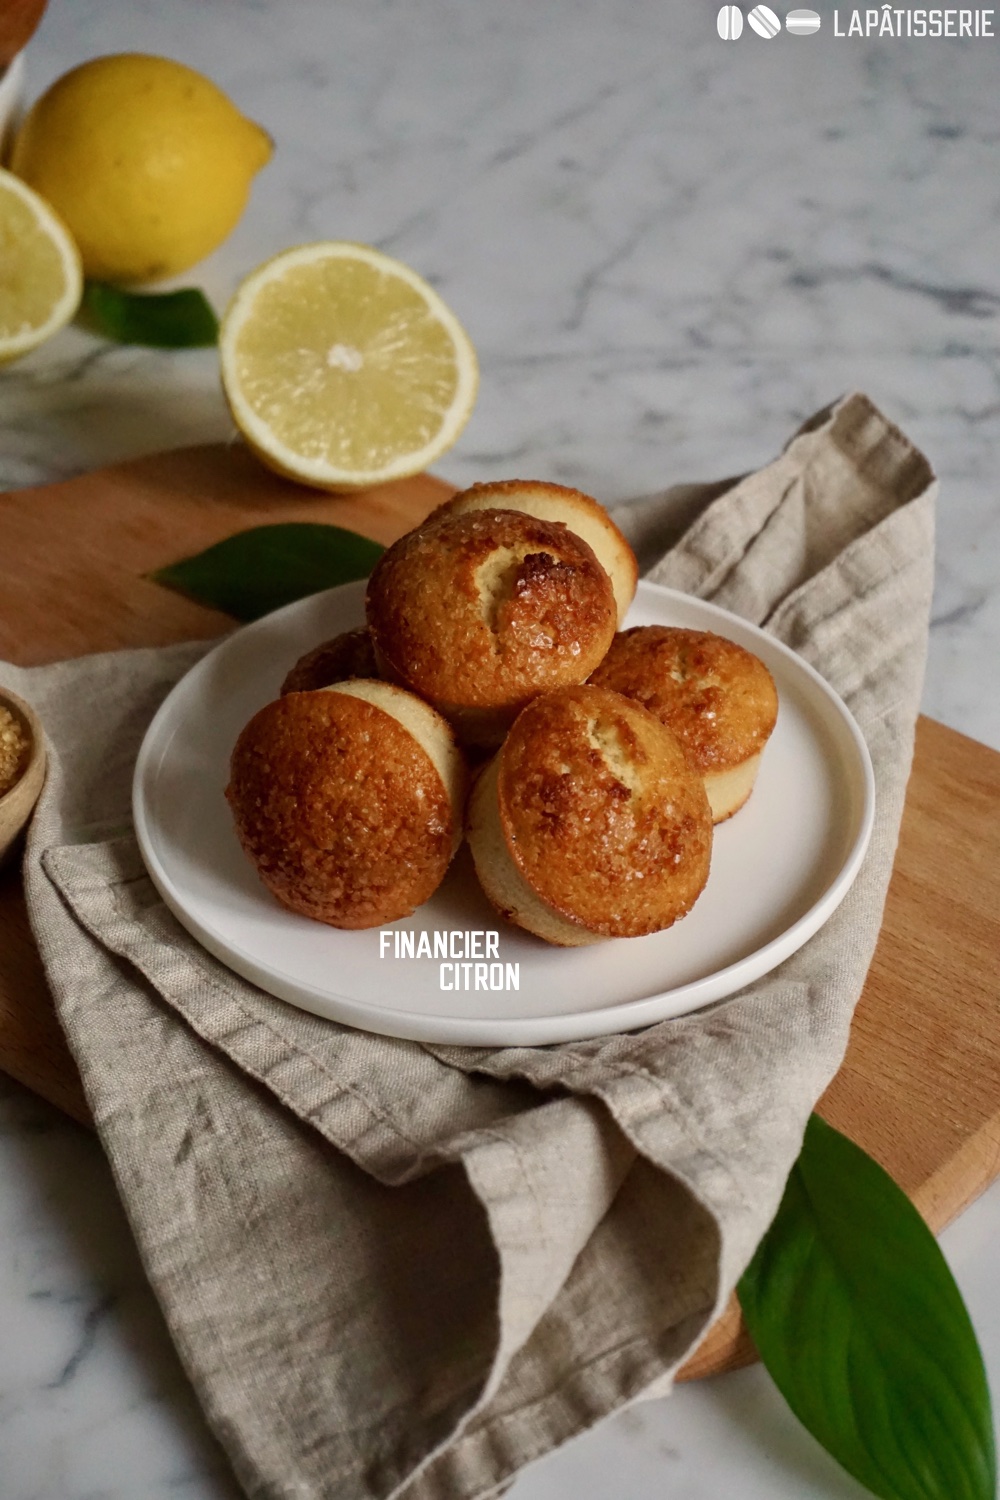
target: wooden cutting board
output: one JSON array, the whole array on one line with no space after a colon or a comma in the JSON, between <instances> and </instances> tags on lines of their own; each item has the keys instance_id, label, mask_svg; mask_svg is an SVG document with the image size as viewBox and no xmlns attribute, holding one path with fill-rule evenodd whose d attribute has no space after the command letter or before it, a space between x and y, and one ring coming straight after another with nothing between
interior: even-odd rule
<instances>
[{"instance_id":1,"label":"wooden cutting board","mask_svg":"<svg viewBox=\"0 0 1000 1500\"><path fill-rule=\"evenodd\" d=\"M881 937L855 1020L846 1061L818 1107L823 1116L875 1156L908 1192L935 1231L946 1225L1000 1173L1000 755L926 718L918 726L916 754ZM93 651L207 637L232 626L228 617L186 601L146 579L145 574L248 526L291 520L331 521L387 543L418 522L450 489L427 475L350 498L320 497L268 474L240 447L208 446L147 457L62 483L0 496L0 657L28 666ZM78 1076L62 1037L28 927L16 869L0 874L0 1067L84 1123L89 1117ZM733 1303L685 1368L688 1379L735 1367L755 1357Z\"/></svg>"}]
</instances>

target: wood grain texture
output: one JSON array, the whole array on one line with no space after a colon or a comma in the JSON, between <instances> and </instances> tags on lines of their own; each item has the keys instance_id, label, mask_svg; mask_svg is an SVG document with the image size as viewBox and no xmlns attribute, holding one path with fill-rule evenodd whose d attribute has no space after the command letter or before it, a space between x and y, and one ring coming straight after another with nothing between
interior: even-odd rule
<instances>
[{"instance_id":1,"label":"wood grain texture","mask_svg":"<svg viewBox=\"0 0 1000 1500\"><path fill-rule=\"evenodd\" d=\"M845 1063L819 1105L821 1113L879 1160L912 1197L933 1228L940 1229L1000 1174L1000 789L1000 755L938 724L921 719L898 853L876 955L859 1006ZM27 666L92 651L207 637L231 626L232 621L153 584L143 575L249 526L292 520L330 521L387 543L424 517L450 490L427 475L354 497L318 496L267 473L240 447L211 446L152 456L51 486L0 496L0 656ZM0 875L0 1067L81 1121L88 1118L81 1082L62 1036L29 930L16 870ZM750 1362L755 1355L733 1302L686 1366L681 1378L696 1378Z\"/></svg>"},{"instance_id":2,"label":"wood grain texture","mask_svg":"<svg viewBox=\"0 0 1000 1500\"><path fill-rule=\"evenodd\" d=\"M816 1108L820 1114L874 1157L906 1191L932 1228L939 1232L1000 1175L1000 859L1000 754L930 719L918 721L914 761L879 941L855 1016L845 1061ZM734 1299L680 1375L694 1378L751 1363L756 1356Z\"/></svg>"},{"instance_id":3,"label":"wood grain texture","mask_svg":"<svg viewBox=\"0 0 1000 1500\"><path fill-rule=\"evenodd\" d=\"M915 768L910 782L895 866L876 954L856 1016L845 1062L820 1102L820 1113L886 1166L936 1230L950 1221L1000 1173L1000 826L1000 754L931 720L918 723Z\"/></svg>"},{"instance_id":4,"label":"wood grain texture","mask_svg":"<svg viewBox=\"0 0 1000 1500\"><path fill-rule=\"evenodd\" d=\"M292 521L317 521L340 525L387 543L412 527L452 491L440 481L426 475L366 492L363 496L327 496L283 480L263 469L242 446L207 445L139 459L56 484L0 496L0 656L26 667L90 652L210 637L233 627L230 617L188 601L151 581L146 575L248 527Z\"/></svg>"}]
</instances>

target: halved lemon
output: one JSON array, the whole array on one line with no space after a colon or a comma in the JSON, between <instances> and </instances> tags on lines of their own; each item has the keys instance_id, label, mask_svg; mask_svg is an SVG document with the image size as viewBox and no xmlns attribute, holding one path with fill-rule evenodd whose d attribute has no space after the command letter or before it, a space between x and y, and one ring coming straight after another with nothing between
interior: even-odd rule
<instances>
[{"instance_id":1,"label":"halved lemon","mask_svg":"<svg viewBox=\"0 0 1000 1500\"><path fill-rule=\"evenodd\" d=\"M69 322L78 308L83 288L80 257L70 233L49 205L20 179L0 169L0 363L6 363L36 347Z\"/></svg>"},{"instance_id":2,"label":"halved lemon","mask_svg":"<svg viewBox=\"0 0 1000 1500\"><path fill-rule=\"evenodd\" d=\"M419 473L454 443L472 411L479 382L476 355L468 335L437 293L407 266L368 246L344 242L321 242L287 250L251 273L240 286L223 319L219 338L223 387L237 426L261 460L282 474L326 490L346 493Z\"/></svg>"}]
</instances>

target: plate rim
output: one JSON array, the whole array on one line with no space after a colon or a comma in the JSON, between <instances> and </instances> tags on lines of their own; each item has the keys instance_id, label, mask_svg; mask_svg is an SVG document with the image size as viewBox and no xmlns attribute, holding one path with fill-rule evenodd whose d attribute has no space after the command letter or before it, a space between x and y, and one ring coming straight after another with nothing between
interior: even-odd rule
<instances>
[{"instance_id":1,"label":"plate rim","mask_svg":"<svg viewBox=\"0 0 1000 1500\"><path fill-rule=\"evenodd\" d=\"M132 783L132 814L139 851L151 881L171 913L205 950L232 972L286 1003L326 1020L394 1038L441 1045L508 1047L568 1043L637 1030L663 1020L676 1019L730 996L769 973L803 946L836 911L859 873L870 842L875 816L875 779L870 753L858 724L838 693L801 654L761 627L713 602L641 578L634 597L651 594L695 608L764 642L810 682L838 718L854 751L863 795L855 835L837 873L809 908L784 930L752 952L696 980L640 998L590 1010L531 1017L495 1018L395 1010L273 974L254 957L218 936L186 907L156 853L143 793L165 720L172 715L172 704L186 682L241 635L300 610L303 604L334 595L364 595L364 579L302 598L226 634L175 682L148 725L138 752Z\"/></svg>"}]
</instances>

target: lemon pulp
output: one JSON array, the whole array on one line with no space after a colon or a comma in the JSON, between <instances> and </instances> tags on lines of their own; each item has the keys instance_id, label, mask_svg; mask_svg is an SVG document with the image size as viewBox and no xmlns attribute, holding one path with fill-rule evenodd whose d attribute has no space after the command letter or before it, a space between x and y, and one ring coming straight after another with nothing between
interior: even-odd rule
<instances>
[{"instance_id":1,"label":"lemon pulp","mask_svg":"<svg viewBox=\"0 0 1000 1500\"><path fill-rule=\"evenodd\" d=\"M476 358L468 337L437 294L408 268L368 247L332 242L288 251L252 274L242 286L224 320L221 340L223 382L238 426L263 459L285 473L325 488L358 488L419 471L454 441L472 410L477 384Z\"/></svg>"},{"instance_id":2,"label":"lemon pulp","mask_svg":"<svg viewBox=\"0 0 1000 1500\"><path fill-rule=\"evenodd\" d=\"M79 256L68 232L45 202L10 173L0 170L0 362L12 359L38 345L69 321L77 309L82 291L82 278Z\"/></svg>"}]
</instances>

